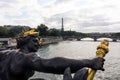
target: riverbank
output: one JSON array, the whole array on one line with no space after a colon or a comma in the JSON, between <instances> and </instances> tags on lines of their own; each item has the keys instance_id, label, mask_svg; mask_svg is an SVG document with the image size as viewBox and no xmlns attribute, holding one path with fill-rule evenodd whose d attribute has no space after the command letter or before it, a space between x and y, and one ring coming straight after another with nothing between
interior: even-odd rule
<instances>
[{"instance_id":1,"label":"riverbank","mask_svg":"<svg viewBox=\"0 0 120 80\"><path fill-rule=\"evenodd\" d=\"M10 39L5 41L1 41L0 48L0 50L9 49L15 49L17 44L16 39L14 39L10 38ZM61 41L63 41L62 37L46 37L39 39L43 41L40 42L40 46L42 46L50 44L57 43Z\"/></svg>"},{"instance_id":2,"label":"riverbank","mask_svg":"<svg viewBox=\"0 0 120 80\"><path fill-rule=\"evenodd\" d=\"M42 46L50 44L57 43L61 41L62 41L64 40L60 37L45 37L47 38L42 38L43 41L42 41L41 45L44 45Z\"/></svg>"}]
</instances>

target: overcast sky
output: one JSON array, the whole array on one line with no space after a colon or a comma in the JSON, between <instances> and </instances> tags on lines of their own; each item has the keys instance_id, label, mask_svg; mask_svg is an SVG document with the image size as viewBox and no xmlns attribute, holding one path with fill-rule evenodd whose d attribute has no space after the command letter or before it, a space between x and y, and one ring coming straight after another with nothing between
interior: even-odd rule
<instances>
[{"instance_id":1,"label":"overcast sky","mask_svg":"<svg viewBox=\"0 0 120 80\"><path fill-rule=\"evenodd\" d=\"M72 30L80 32L120 32L120 0L0 0L0 25L24 25L32 27L37 27L37 25L44 24L48 26L50 28L55 28L60 29L61 27L61 19L63 16L64 20L64 29L67 30Z\"/></svg>"}]
</instances>

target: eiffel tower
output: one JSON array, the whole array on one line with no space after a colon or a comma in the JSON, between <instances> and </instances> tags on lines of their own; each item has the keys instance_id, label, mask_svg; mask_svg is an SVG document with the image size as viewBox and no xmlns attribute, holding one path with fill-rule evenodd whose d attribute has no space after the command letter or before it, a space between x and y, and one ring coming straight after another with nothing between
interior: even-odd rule
<instances>
[{"instance_id":1,"label":"eiffel tower","mask_svg":"<svg viewBox=\"0 0 120 80\"><path fill-rule=\"evenodd\" d=\"M65 31L64 30L64 26L63 17L62 20L62 25L61 32Z\"/></svg>"}]
</instances>

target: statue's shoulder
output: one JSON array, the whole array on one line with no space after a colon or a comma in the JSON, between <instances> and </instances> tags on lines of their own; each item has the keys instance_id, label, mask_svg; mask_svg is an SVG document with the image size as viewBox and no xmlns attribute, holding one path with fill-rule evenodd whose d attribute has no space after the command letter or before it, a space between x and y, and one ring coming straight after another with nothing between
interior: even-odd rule
<instances>
[{"instance_id":1,"label":"statue's shoulder","mask_svg":"<svg viewBox=\"0 0 120 80\"><path fill-rule=\"evenodd\" d=\"M11 58L13 57L11 56L17 52L16 50L3 50L1 51L0 52L0 63L5 60L9 60Z\"/></svg>"},{"instance_id":2,"label":"statue's shoulder","mask_svg":"<svg viewBox=\"0 0 120 80\"><path fill-rule=\"evenodd\" d=\"M3 56L8 56L9 55L18 53L18 50L2 50L1 52L0 50L0 54L1 58Z\"/></svg>"},{"instance_id":3,"label":"statue's shoulder","mask_svg":"<svg viewBox=\"0 0 120 80\"><path fill-rule=\"evenodd\" d=\"M0 51L0 54L3 55L8 55L12 53L14 54L19 52L18 51L17 49L15 50L4 50Z\"/></svg>"}]
</instances>

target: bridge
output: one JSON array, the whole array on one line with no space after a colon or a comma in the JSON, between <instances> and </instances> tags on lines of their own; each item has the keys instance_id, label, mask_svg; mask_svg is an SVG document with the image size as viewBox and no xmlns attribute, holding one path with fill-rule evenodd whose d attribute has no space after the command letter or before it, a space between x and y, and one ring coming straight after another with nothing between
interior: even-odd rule
<instances>
[{"instance_id":1,"label":"bridge","mask_svg":"<svg viewBox=\"0 0 120 80\"><path fill-rule=\"evenodd\" d=\"M103 34L97 33L92 33L90 34L89 34L85 36L65 36L64 38L69 40L72 39L77 39L79 41L83 39L84 38L91 38L95 41L96 41L100 38L108 38L112 39L113 42L117 42L115 41L120 40L120 36L113 35L109 33L101 33Z\"/></svg>"},{"instance_id":2,"label":"bridge","mask_svg":"<svg viewBox=\"0 0 120 80\"><path fill-rule=\"evenodd\" d=\"M93 37L89 36L91 37L77 37L75 38L79 41L84 38L91 38L95 41L96 41L100 38L108 38L112 39L113 42L117 42L115 41L120 40L120 38L116 37L95 37L91 36Z\"/></svg>"}]
</instances>

